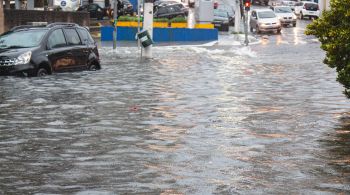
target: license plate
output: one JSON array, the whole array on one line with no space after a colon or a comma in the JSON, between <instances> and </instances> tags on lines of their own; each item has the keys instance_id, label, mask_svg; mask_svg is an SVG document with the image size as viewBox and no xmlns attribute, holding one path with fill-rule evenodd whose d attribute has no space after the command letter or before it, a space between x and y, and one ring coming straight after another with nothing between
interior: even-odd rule
<instances>
[{"instance_id":1,"label":"license plate","mask_svg":"<svg viewBox=\"0 0 350 195\"><path fill-rule=\"evenodd\" d=\"M313 14L315 13L311 11L308 13Z\"/></svg>"}]
</instances>

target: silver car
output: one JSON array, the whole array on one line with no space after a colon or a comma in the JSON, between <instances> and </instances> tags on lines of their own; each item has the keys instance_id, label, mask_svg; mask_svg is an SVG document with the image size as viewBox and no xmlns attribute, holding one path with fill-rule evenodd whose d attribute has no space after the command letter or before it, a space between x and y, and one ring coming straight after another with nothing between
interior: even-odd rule
<instances>
[{"instance_id":1,"label":"silver car","mask_svg":"<svg viewBox=\"0 0 350 195\"><path fill-rule=\"evenodd\" d=\"M289 6L276 6L271 8L275 13L280 21L282 25L293 25L294 28L296 25L297 20L297 16L295 15Z\"/></svg>"},{"instance_id":2,"label":"silver car","mask_svg":"<svg viewBox=\"0 0 350 195\"><path fill-rule=\"evenodd\" d=\"M258 10L254 10L251 12L250 23L249 21L250 26L250 30L252 33L255 28L257 34L258 33L265 31L277 31L277 33L280 33L281 31L281 25L280 21L277 17L275 13L270 9L256 9Z\"/></svg>"}]
</instances>

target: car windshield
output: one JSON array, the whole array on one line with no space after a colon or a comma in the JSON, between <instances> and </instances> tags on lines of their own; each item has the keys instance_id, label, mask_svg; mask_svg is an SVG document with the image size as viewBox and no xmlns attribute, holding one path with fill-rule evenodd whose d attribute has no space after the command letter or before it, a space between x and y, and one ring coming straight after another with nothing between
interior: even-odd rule
<instances>
[{"instance_id":1,"label":"car windshield","mask_svg":"<svg viewBox=\"0 0 350 195\"><path fill-rule=\"evenodd\" d=\"M228 17L228 13L226 11L222 10L214 10L214 14L215 16L224 17Z\"/></svg>"},{"instance_id":2,"label":"car windshield","mask_svg":"<svg viewBox=\"0 0 350 195\"><path fill-rule=\"evenodd\" d=\"M43 37L46 33L49 30L45 29L31 29L29 30L24 30L12 32L7 32L0 36L0 48L25 48L34 47L39 45Z\"/></svg>"},{"instance_id":3,"label":"car windshield","mask_svg":"<svg viewBox=\"0 0 350 195\"><path fill-rule=\"evenodd\" d=\"M275 7L275 13L292 13L292 11L290 7Z\"/></svg>"},{"instance_id":4,"label":"car windshield","mask_svg":"<svg viewBox=\"0 0 350 195\"><path fill-rule=\"evenodd\" d=\"M276 17L274 13L275 12L269 11L260 11L262 12L258 12L259 19L260 18L275 18Z\"/></svg>"}]
</instances>

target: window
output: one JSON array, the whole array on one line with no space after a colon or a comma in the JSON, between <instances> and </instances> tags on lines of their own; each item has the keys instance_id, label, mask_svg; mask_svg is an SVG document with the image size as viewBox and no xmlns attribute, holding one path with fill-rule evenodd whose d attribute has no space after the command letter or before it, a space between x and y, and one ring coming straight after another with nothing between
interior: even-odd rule
<instances>
[{"instance_id":1,"label":"window","mask_svg":"<svg viewBox=\"0 0 350 195\"><path fill-rule=\"evenodd\" d=\"M167 13L167 9L165 7L161 7L160 9L159 7L158 14L163 14Z\"/></svg>"},{"instance_id":2,"label":"window","mask_svg":"<svg viewBox=\"0 0 350 195\"><path fill-rule=\"evenodd\" d=\"M69 29L64 29L65 32L67 37L67 43L70 45L80 45L81 43L79 36L76 30L72 28L67 28Z\"/></svg>"},{"instance_id":3,"label":"window","mask_svg":"<svg viewBox=\"0 0 350 195\"><path fill-rule=\"evenodd\" d=\"M94 43L94 41L92 37L91 37L89 33L86 29L78 28L78 33L79 31L80 36L82 39L82 41L84 44L89 43Z\"/></svg>"},{"instance_id":4,"label":"window","mask_svg":"<svg viewBox=\"0 0 350 195\"><path fill-rule=\"evenodd\" d=\"M48 40L48 47L50 48L54 48L66 46L66 42L62 29L58 29L54 31L53 31L49 37Z\"/></svg>"}]
</instances>

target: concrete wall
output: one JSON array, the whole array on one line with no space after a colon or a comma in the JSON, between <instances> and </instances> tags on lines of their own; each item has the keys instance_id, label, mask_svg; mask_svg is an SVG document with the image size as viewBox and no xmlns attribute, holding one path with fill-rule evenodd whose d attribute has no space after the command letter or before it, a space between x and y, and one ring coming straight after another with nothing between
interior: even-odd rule
<instances>
[{"instance_id":1,"label":"concrete wall","mask_svg":"<svg viewBox=\"0 0 350 195\"><path fill-rule=\"evenodd\" d=\"M87 12L74 12L52 11L48 11L26 10L4 10L4 25L1 25L1 13L3 12L0 12L0 30L2 26L3 27L5 31L6 31L15 26L28 24L26 23L29 22L45 22L49 23L58 22L69 22L76 23L83 26L89 26L90 24L90 20L89 13Z\"/></svg>"},{"instance_id":2,"label":"concrete wall","mask_svg":"<svg viewBox=\"0 0 350 195\"><path fill-rule=\"evenodd\" d=\"M3 9L0 5L0 34L4 32L4 14Z\"/></svg>"}]
</instances>

